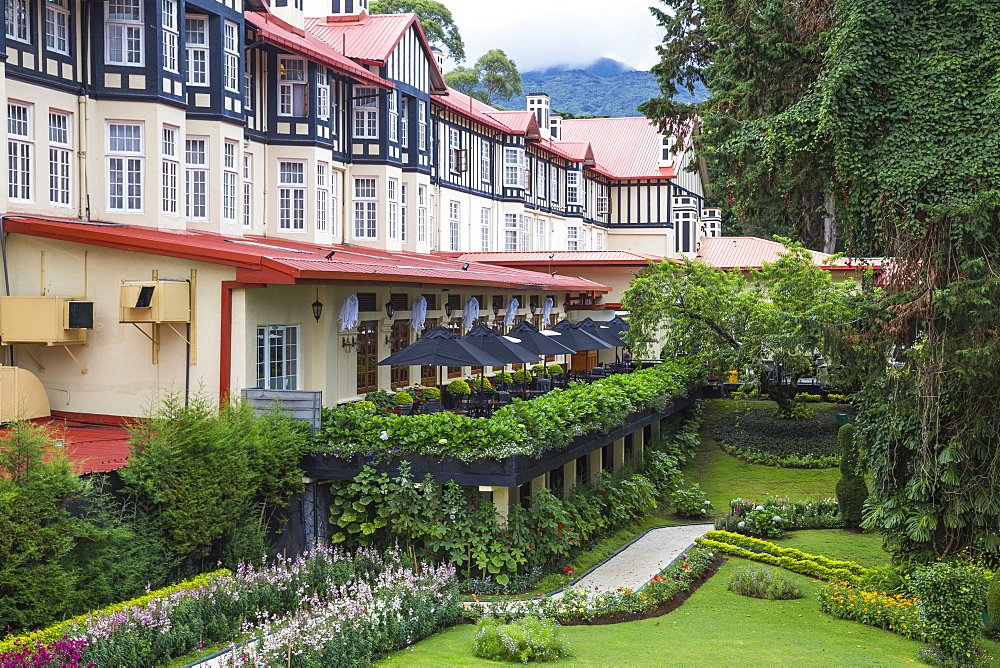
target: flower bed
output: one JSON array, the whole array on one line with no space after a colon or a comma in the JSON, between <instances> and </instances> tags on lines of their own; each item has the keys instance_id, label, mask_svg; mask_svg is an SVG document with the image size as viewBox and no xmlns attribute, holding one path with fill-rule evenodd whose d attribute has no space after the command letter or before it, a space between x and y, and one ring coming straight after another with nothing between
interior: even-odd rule
<instances>
[{"instance_id":1,"label":"flower bed","mask_svg":"<svg viewBox=\"0 0 1000 668\"><path fill-rule=\"evenodd\" d=\"M164 663L170 659L219 642L227 642L246 630L269 620L316 609L343 596L344 592L384 589L386 581L407 581L402 558L394 553L384 557L372 550L359 550L353 553L321 548L291 560L277 559L261 567L242 565L235 574L224 571L203 576L144 597L99 610L32 634L6 639L4 647L50 647L66 638L85 642L81 661L119 668L143 668ZM426 570L428 577L450 583L449 597L438 604L445 618L456 612L453 569L444 566ZM428 584L428 592L436 596L440 589Z\"/></svg>"},{"instance_id":2,"label":"flower bed","mask_svg":"<svg viewBox=\"0 0 1000 668\"><path fill-rule=\"evenodd\" d=\"M888 630L915 640L925 641L929 638L926 624L920 619L916 597L901 594L891 595L880 592L867 591L843 582L830 582L822 586L818 594L819 605L822 611L837 618L854 620L864 624Z\"/></svg>"},{"instance_id":3,"label":"flower bed","mask_svg":"<svg viewBox=\"0 0 1000 668\"><path fill-rule=\"evenodd\" d=\"M778 419L774 417L773 403L755 402L721 416L714 427L713 436L725 451L750 463L791 468L828 468L838 466L840 461L840 447L837 440L836 409L821 411L812 417L800 420Z\"/></svg>"},{"instance_id":4,"label":"flower bed","mask_svg":"<svg viewBox=\"0 0 1000 668\"><path fill-rule=\"evenodd\" d=\"M820 556L808 554L796 549L780 547L770 542L734 533L716 530L707 532L704 536L695 539L696 544L753 560L781 567L796 572L831 581L844 581L855 585L868 574L868 570L854 562L833 560Z\"/></svg>"},{"instance_id":5,"label":"flower bed","mask_svg":"<svg viewBox=\"0 0 1000 668\"><path fill-rule=\"evenodd\" d=\"M758 537L779 537L785 530L839 528L843 526L838 501L834 498L805 501L793 501L786 497L766 499L758 503L742 498L733 499L729 503L729 513L715 522L715 529L723 530Z\"/></svg>"},{"instance_id":6,"label":"flower bed","mask_svg":"<svg viewBox=\"0 0 1000 668\"><path fill-rule=\"evenodd\" d=\"M608 434L635 412L647 409L663 409L672 398L681 396L698 385L702 376L700 368L691 362L670 360L651 368L628 374L618 374L591 384L574 384L566 390L553 390L531 401L517 400L499 410L489 419L472 418L447 412L410 416L374 409L369 405L350 404L324 410L323 426L316 436L315 447L318 452L343 456L372 452L387 458L409 453L453 457L465 461L481 458L501 459L517 455L537 456L545 451L563 448L585 433Z\"/></svg>"}]
</instances>

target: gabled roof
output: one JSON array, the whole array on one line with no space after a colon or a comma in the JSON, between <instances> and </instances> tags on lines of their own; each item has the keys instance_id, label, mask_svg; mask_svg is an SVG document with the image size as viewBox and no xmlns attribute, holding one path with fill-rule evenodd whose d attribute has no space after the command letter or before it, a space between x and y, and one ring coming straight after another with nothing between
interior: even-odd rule
<instances>
[{"instance_id":1,"label":"gabled roof","mask_svg":"<svg viewBox=\"0 0 1000 668\"><path fill-rule=\"evenodd\" d=\"M625 118L581 119L563 119L561 139L567 142L585 142L592 146L597 168L613 178L621 179L675 178L677 174L676 165L661 168L659 159L662 153L662 135L645 117L629 117Z\"/></svg>"},{"instance_id":2,"label":"gabled roof","mask_svg":"<svg viewBox=\"0 0 1000 668\"><path fill-rule=\"evenodd\" d=\"M569 142L557 141L550 139L540 139L534 144L550 152L573 162L580 162L587 166L595 166L595 161L593 150L590 144L586 142Z\"/></svg>"},{"instance_id":3,"label":"gabled roof","mask_svg":"<svg viewBox=\"0 0 1000 668\"><path fill-rule=\"evenodd\" d=\"M271 14L261 13L245 12L244 16L248 24L256 28L266 42L324 64L342 73L353 77L362 82L385 88L393 88L393 84L372 73L341 54L316 37L294 27Z\"/></svg>"},{"instance_id":4,"label":"gabled roof","mask_svg":"<svg viewBox=\"0 0 1000 668\"><path fill-rule=\"evenodd\" d=\"M494 110L487 115L511 129L512 133L517 134L522 134L531 139L539 137L539 127L534 113L529 111L502 111Z\"/></svg>"},{"instance_id":5,"label":"gabled roof","mask_svg":"<svg viewBox=\"0 0 1000 668\"><path fill-rule=\"evenodd\" d=\"M567 265L625 265L646 266L651 261L661 261L663 257L628 251L610 250L598 251L533 251L497 252L442 253L461 261L493 263L509 266L529 266L542 267L550 265L560 266Z\"/></svg>"},{"instance_id":6,"label":"gabled roof","mask_svg":"<svg viewBox=\"0 0 1000 668\"><path fill-rule=\"evenodd\" d=\"M763 264L777 261L787 250L784 245L778 242L754 237L702 237L696 257L713 266L724 269L750 269L761 268ZM866 265L879 269L883 263L883 258L842 258L831 260L832 255L818 251L810 251L816 263L834 271L855 271Z\"/></svg>"},{"instance_id":7,"label":"gabled roof","mask_svg":"<svg viewBox=\"0 0 1000 668\"><path fill-rule=\"evenodd\" d=\"M305 30L348 57L366 64L384 66L408 30L413 27L416 31L429 65L432 93L439 94L446 90L446 85L423 31L415 14L400 14L370 15L362 11L359 15L340 15L321 17L306 17Z\"/></svg>"},{"instance_id":8,"label":"gabled roof","mask_svg":"<svg viewBox=\"0 0 1000 668\"><path fill-rule=\"evenodd\" d=\"M525 135L529 138L536 138L540 135L538 125L534 113L527 111L500 111L470 96L449 87L445 95L435 97L432 101L437 104L470 119L481 123L506 134Z\"/></svg>"},{"instance_id":9,"label":"gabled roof","mask_svg":"<svg viewBox=\"0 0 1000 668\"><path fill-rule=\"evenodd\" d=\"M77 221L42 220L26 216L9 216L4 219L4 231L35 236L235 267L237 280L250 283L291 284L321 280L336 282L425 283L555 291L606 293L611 288L585 279L556 275L482 263L467 262L430 254L391 251L343 244L320 245L265 237L230 237L199 231L174 231L124 225L82 223Z\"/></svg>"}]
</instances>

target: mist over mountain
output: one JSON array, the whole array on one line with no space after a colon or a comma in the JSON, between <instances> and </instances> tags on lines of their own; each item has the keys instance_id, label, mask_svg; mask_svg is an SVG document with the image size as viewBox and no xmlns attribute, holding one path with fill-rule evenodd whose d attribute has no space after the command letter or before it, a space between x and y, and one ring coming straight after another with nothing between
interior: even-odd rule
<instances>
[{"instance_id":1,"label":"mist over mountain","mask_svg":"<svg viewBox=\"0 0 1000 668\"><path fill-rule=\"evenodd\" d=\"M619 117L642 116L637 110L638 105L658 95L660 89L652 72L636 70L627 64L603 56L587 66L573 65L553 65L540 70L521 72L524 93L544 92L550 96L552 108L560 112L566 112L579 116L605 116ZM525 95L499 102L499 106L509 109L521 110L527 108ZM687 102L705 100L708 96L707 90L700 86L692 97L685 90L678 96L679 100Z\"/></svg>"}]
</instances>

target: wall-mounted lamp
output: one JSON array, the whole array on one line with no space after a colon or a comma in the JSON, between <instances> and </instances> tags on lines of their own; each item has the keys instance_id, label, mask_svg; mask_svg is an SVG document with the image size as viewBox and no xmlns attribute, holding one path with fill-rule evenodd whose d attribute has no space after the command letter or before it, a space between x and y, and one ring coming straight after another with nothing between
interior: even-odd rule
<instances>
[{"instance_id":1,"label":"wall-mounted lamp","mask_svg":"<svg viewBox=\"0 0 1000 668\"><path fill-rule=\"evenodd\" d=\"M312 313L316 321L319 322L321 318L324 305L319 301L318 290L317 288L317 295L316 300L311 305Z\"/></svg>"},{"instance_id":2,"label":"wall-mounted lamp","mask_svg":"<svg viewBox=\"0 0 1000 668\"><path fill-rule=\"evenodd\" d=\"M386 334L385 339L385 344L390 347L392 343L392 339L391 334Z\"/></svg>"},{"instance_id":3,"label":"wall-mounted lamp","mask_svg":"<svg viewBox=\"0 0 1000 668\"><path fill-rule=\"evenodd\" d=\"M395 312L395 307L391 301L385 304L385 311L388 319L392 319Z\"/></svg>"},{"instance_id":4,"label":"wall-mounted lamp","mask_svg":"<svg viewBox=\"0 0 1000 668\"><path fill-rule=\"evenodd\" d=\"M453 311L453 307L451 303L446 302L444 308L446 316L450 318L452 315Z\"/></svg>"},{"instance_id":5,"label":"wall-mounted lamp","mask_svg":"<svg viewBox=\"0 0 1000 668\"><path fill-rule=\"evenodd\" d=\"M358 344L357 338L353 336L342 338L341 342L342 348L348 351L352 348L356 347Z\"/></svg>"}]
</instances>

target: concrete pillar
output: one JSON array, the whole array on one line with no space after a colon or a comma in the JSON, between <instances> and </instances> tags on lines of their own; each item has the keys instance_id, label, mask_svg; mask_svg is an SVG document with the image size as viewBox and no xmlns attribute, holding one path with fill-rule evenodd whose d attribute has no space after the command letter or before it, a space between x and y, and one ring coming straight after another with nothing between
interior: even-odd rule
<instances>
[{"instance_id":1,"label":"concrete pillar","mask_svg":"<svg viewBox=\"0 0 1000 668\"><path fill-rule=\"evenodd\" d=\"M492 500L498 516L498 522L501 527L506 527L513 495L515 498L517 494L516 488L493 486L480 486L479 491L487 491L492 493ZM512 501L516 502L516 499Z\"/></svg>"},{"instance_id":2,"label":"concrete pillar","mask_svg":"<svg viewBox=\"0 0 1000 668\"><path fill-rule=\"evenodd\" d=\"M532 496L536 494L543 488L547 487L547 478L548 474L546 473L531 480L530 488Z\"/></svg>"},{"instance_id":3,"label":"concrete pillar","mask_svg":"<svg viewBox=\"0 0 1000 668\"><path fill-rule=\"evenodd\" d=\"M616 473L622 466L624 461L624 438L621 438L614 441L612 445L612 453L613 469Z\"/></svg>"},{"instance_id":4,"label":"concrete pillar","mask_svg":"<svg viewBox=\"0 0 1000 668\"><path fill-rule=\"evenodd\" d=\"M588 465L590 480L592 481L597 479L602 469L602 449L598 448L588 454Z\"/></svg>"},{"instance_id":5,"label":"concrete pillar","mask_svg":"<svg viewBox=\"0 0 1000 668\"><path fill-rule=\"evenodd\" d=\"M637 472L642 471L642 464L644 457L644 449L645 445L644 440L644 430L639 428L632 436L633 470Z\"/></svg>"},{"instance_id":6,"label":"concrete pillar","mask_svg":"<svg viewBox=\"0 0 1000 668\"><path fill-rule=\"evenodd\" d=\"M571 496L575 489L577 474L577 463L575 459L563 465L563 498L567 499Z\"/></svg>"},{"instance_id":7,"label":"concrete pillar","mask_svg":"<svg viewBox=\"0 0 1000 668\"><path fill-rule=\"evenodd\" d=\"M651 423L651 440L654 440L658 438L660 431L660 420L657 420Z\"/></svg>"}]
</instances>

